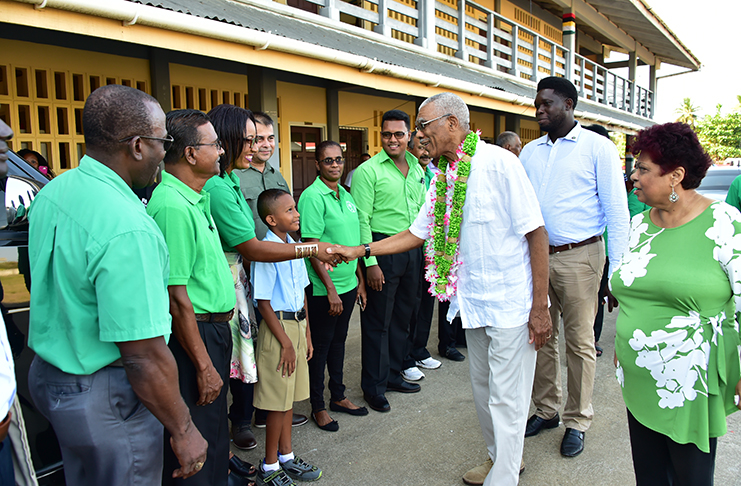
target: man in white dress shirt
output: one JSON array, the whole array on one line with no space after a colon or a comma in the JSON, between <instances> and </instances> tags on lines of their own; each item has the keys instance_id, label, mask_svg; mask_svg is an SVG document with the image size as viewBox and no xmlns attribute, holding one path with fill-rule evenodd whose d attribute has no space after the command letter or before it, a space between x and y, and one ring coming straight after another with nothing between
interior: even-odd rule
<instances>
[{"instance_id":1,"label":"man in white dress shirt","mask_svg":"<svg viewBox=\"0 0 741 486\"><path fill-rule=\"evenodd\" d=\"M547 304L547 237L533 189L516 157L504 149L479 141L471 162L459 241L460 265L457 271L457 292L452 298L448 317L451 321L459 311L466 334L474 402L492 466L483 484L501 486L516 485L518 481L526 421L537 350L548 340L551 330ZM416 127L423 133L427 150L432 157L444 156L451 161L457 160L456 150L469 133L469 111L462 99L451 93L441 93L426 100L420 107ZM335 250L346 258L399 253L419 246L430 237L433 220L432 198L436 190L434 180L422 208L409 230L369 245Z\"/></svg>"},{"instance_id":2,"label":"man in white dress shirt","mask_svg":"<svg viewBox=\"0 0 741 486\"><path fill-rule=\"evenodd\" d=\"M593 324L598 304L597 297L605 256L605 243L602 238L606 225L609 233L609 268L614 270L627 246L629 219L626 194L620 161L614 144L604 137L583 129L573 118L578 96L575 86L565 78L549 77L539 81L535 102L537 122L546 135L527 144L519 156L537 195L548 232L550 277L549 294L554 337L539 351L532 397L537 412L528 420L525 436L534 436L544 429L558 427L559 421L558 412L561 406L560 370L558 348L559 316L563 315L568 371L568 396L562 417L566 430L561 445L561 455L573 457L583 452L585 432L593 420L592 395L596 363Z\"/></svg>"}]
</instances>

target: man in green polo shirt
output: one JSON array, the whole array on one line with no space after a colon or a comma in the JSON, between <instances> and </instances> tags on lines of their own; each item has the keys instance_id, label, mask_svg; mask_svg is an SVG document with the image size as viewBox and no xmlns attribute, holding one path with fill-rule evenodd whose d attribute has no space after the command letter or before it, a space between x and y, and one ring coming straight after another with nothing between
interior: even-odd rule
<instances>
[{"instance_id":1,"label":"man in green polo shirt","mask_svg":"<svg viewBox=\"0 0 741 486\"><path fill-rule=\"evenodd\" d=\"M189 485L226 485L229 466L229 435L227 421L227 387L223 386L228 381L232 342L229 322L236 302L231 272L221 247L218 231L211 216L210 194L202 190L207 180L219 173L219 157L224 152L207 114L196 110L177 110L167 114L167 130L175 140L164 158L166 172L162 176L162 181L154 191L146 211L161 229L170 253L170 271L168 286L174 338L169 343L178 365L180 390L195 422L209 443L208 456L200 475L187 481ZM173 484L174 454L166 434L162 484Z\"/></svg>"},{"instance_id":2,"label":"man in green polo shirt","mask_svg":"<svg viewBox=\"0 0 741 486\"><path fill-rule=\"evenodd\" d=\"M167 134L164 113L155 99L139 90L110 84L91 93L85 104L82 117L87 154L77 168L63 173L48 184L36 197L29 212L29 250L32 280L29 344L36 354L29 373L29 387L35 405L52 424L61 448L67 485L80 486L157 484L161 481L163 432L162 424L166 428L181 466L174 474L185 478L198 472L206 459L207 443L195 427L177 385L178 370L166 343L170 333L169 303L166 288L168 273L168 251L161 233L131 189L151 184L171 139Z\"/></svg>"},{"instance_id":3,"label":"man in green polo shirt","mask_svg":"<svg viewBox=\"0 0 741 486\"><path fill-rule=\"evenodd\" d=\"M262 112L253 112L257 131L255 151L248 169L238 169L234 171L240 180L240 188L253 214L256 238L261 241L265 238L268 228L260 218L257 212L257 198L264 191L268 189L281 189L290 193L289 186L279 171L272 167L269 161L275 151L274 122L270 116Z\"/></svg>"},{"instance_id":4,"label":"man in green polo shirt","mask_svg":"<svg viewBox=\"0 0 741 486\"><path fill-rule=\"evenodd\" d=\"M368 293L367 307L361 316L362 362L361 384L365 399L373 410L384 412L391 410L385 395L386 390L409 393L420 391L420 385L405 382L400 374L405 354L411 316L419 302L418 289L422 250L418 248L391 257L366 258ZM357 168L353 178L351 191L359 212L361 240L365 244L382 239L407 229L415 219L423 203L425 188L424 172L413 155L407 151L410 126L409 115L399 110L391 110L383 114L381 135L383 151Z\"/></svg>"}]
</instances>

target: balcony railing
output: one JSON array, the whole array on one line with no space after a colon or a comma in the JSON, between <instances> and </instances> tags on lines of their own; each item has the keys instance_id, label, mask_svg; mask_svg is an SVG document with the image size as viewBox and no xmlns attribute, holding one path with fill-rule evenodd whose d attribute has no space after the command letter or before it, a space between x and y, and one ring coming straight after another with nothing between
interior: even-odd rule
<instances>
[{"instance_id":1,"label":"balcony railing","mask_svg":"<svg viewBox=\"0 0 741 486\"><path fill-rule=\"evenodd\" d=\"M649 118L653 117L654 93L612 72L605 67L569 50L562 45L495 12L466 0L451 0L451 3L429 0L408 0L406 5L393 0L355 0L353 4L343 0L305 0L320 7L319 13L335 20L349 21L346 16L354 17L356 25L371 29L385 36L403 40L437 52L441 52L499 73L505 73L536 82L546 76L568 77L576 86L581 97L621 110Z\"/></svg>"}]
</instances>

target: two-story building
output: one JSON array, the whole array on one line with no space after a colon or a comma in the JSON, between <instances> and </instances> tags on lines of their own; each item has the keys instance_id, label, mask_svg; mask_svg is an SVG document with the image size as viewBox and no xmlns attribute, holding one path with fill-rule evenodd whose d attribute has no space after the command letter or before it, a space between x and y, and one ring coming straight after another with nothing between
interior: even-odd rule
<instances>
[{"instance_id":1,"label":"two-story building","mask_svg":"<svg viewBox=\"0 0 741 486\"><path fill-rule=\"evenodd\" d=\"M267 112L277 120L278 149L274 160L297 194L314 179L313 149L323 139L340 140L348 159L347 172L355 166L361 153L380 151L380 117L384 111L398 107L414 117L419 102L443 89L460 95L471 107L473 128L492 140L503 130L517 131L525 143L541 135L532 108L537 80L550 75L570 77L581 93L576 115L583 123L597 123L629 135L651 123L657 98L657 71L663 63L699 70L700 63L643 0L429 0L150 0L0 0L0 116L15 130L13 149L30 148L46 155L56 173L76 166L85 149L80 117L86 96L101 84L118 83L142 89L156 97L165 109L194 108L206 111L223 102ZM648 85L636 83L638 70L649 70ZM625 61L604 62L613 52L623 53Z\"/></svg>"}]
</instances>

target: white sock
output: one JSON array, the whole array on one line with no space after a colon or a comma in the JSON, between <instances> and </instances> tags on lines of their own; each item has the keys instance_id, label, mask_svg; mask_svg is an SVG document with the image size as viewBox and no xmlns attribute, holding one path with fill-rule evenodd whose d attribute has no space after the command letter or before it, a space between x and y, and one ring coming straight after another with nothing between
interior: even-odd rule
<instances>
[{"instance_id":1,"label":"white sock","mask_svg":"<svg viewBox=\"0 0 741 486\"><path fill-rule=\"evenodd\" d=\"M272 472L276 471L281 468L279 462L277 462L273 464L269 464L263 461L263 470L266 472Z\"/></svg>"},{"instance_id":2,"label":"white sock","mask_svg":"<svg viewBox=\"0 0 741 486\"><path fill-rule=\"evenodd\" d=\"M279 453L278 458L280 463L282 464L288 461L293 460L295 456L294 456L293 452L291 452L285 455Z\"/></svg>"}]
</instances>

